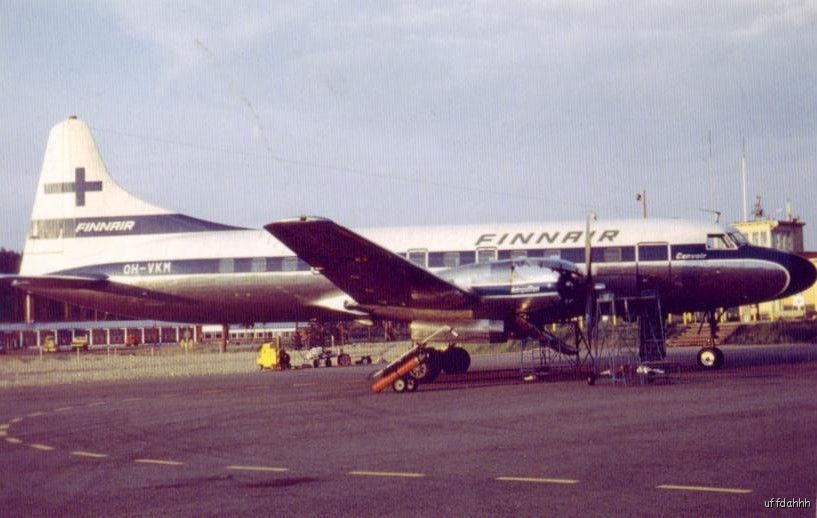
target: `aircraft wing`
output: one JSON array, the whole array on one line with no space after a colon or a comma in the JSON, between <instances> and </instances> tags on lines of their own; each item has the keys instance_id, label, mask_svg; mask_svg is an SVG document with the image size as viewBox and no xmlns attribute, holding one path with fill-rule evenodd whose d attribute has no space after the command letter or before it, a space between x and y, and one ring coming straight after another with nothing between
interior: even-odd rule
<instances>
[{"instance_id":1,"label":"aircraft wing","mask_svg":"<svg viewBox=\"0 0 817 518\"><path fill-rule=\"evenodd\" d=\"M115 295L131 297L148 301L183 303L188 303L192 301L184 298L138 287L115 282L110 280L105 275L95 276L49 275L35 276L13 275L0 275L0 285L6 285L10 287L25 290L29 289L35 292L46 293L50 290L87 290L108 293Z\"/></svg>"},{"instance_id":2,"label":"aircraft wing","mask_svg":"<svg viewBox=\"0 0 817 518\"><path fill-rule=\"evenodd\" d=\"M402 257L327 219L310 217L304 217L267 224L264 228L361 305L372 305L435 309L463 309L478 301L477 296L442 279Z\"/></svg>"}]
</instances>

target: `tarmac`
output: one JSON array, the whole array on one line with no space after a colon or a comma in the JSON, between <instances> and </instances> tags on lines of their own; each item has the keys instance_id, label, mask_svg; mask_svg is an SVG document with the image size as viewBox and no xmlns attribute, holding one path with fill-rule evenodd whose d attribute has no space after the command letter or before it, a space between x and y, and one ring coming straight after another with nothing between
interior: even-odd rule
<instances>
[{"instance_id":1,"label":"tarmac","mask_svg":"<svg viewBox=\"0 0 817 518\"><path fill-rule=\"evenodd\" d=\"M708 373L694 366L695 349L671 350L670 360L680 367L679 377L643 384L587 383L560 375L532 383L521 382L518 353L475 358L472 373L443 377L411 394L372 393L367 377L377 366L252 373L14 388L0 391L0 507L6 515L168 515L199 516L255 513L308 516L461 516L760 515L781 513L780 502L808 502L811 508L786 510L786 516L814 516L817 491L814 442L817 430L817 347L813 345L725 347L727 361L725 369Z\"/></svg>"}]
</instances>

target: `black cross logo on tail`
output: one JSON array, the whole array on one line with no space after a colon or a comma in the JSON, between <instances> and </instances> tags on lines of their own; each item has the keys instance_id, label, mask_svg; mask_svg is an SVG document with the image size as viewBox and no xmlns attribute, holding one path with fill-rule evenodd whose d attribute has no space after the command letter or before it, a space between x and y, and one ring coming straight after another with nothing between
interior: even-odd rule
<instances>
[{"instance_id":1,"label":"black cross logo on tail","mask_svg":"<svg viewBox=\"0 0 817 518\"><path fill-rule=\"evenodd\" d=\"M75 206L85 206L85 192L102 191L102 182L98 181L86 182L85 177L85 168L80 167L75 169L75 182L55 183L45 184L45 194L75 193Z\"/></svg>"}]
</instances>

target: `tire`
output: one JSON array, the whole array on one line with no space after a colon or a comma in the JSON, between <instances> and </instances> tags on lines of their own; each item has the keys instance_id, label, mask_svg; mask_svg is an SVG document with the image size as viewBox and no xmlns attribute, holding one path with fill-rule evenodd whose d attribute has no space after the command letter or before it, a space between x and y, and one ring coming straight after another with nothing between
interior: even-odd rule
<instances>
[{"instance_id":1,"label":"tire","mask_svg":"<svg viewBox=\"0 0 817 518\"><path fill-rule=\"evenodd\" d=\"M441 359L440 363L443 371L448 374L463 374L469 369L471 361L470 354L465 350L459 347L450 347L441 354Z\"/></svg>"},{"instance_id":2,"label":"tire","mask_svg":"<svg viewBox=\"0 0 817 518\"><path fill-rule=\"evenodd\" d=\"M326 367L331 367L331 360L330 358L326 358L324 363Z\"/></svg>"},{"instance_id":3,"label":"tire","mask_svg":"<svg viewBox=\"0 0 817 518\"><path fill-rule=\"evenodd\" d=\"M411 376L407 376L405 379L406 385L406 392L414 392L418 389L419 382Z\"/></svg>"},{"instance_id":4,"label":"tire","mask_svg":"<svg viewBox=\"0 0 817 518\"><path fill-rule=\"evenodd\" d=\"M319 360L318 359L314 359L316 360L313 360L312 365L314 368L318 368L320 364Z\"/></svg>"},{"instance_id":5,"label":"tire","mask_svg":"<svg viewBox=\"0 0 817 518\"><path fill-rule=\"evenodd\" d=\"M392 387L393 391L397 393L401 393L405 392L406 388L406 380L402 377L397 377L392 383Z\"/></svg>"},{"instance_id":6,"label":"tire","mask_svg":"<svg viewBox=\"0 0 817 518\"><path fill-rule=\"evenodd\" d=\"M723 366L724 356L721 350L715 347L704 347L698 352L697 361L699 366L707 370L715 370L719 369Z\"/></svg>"},{"instance_id":7,"label":"tire","mask_svg":"<svg viewBox=\"0 0 817 518\"><path fill-rule=\"evenodd\" d=\"M425 383L433 382L439 375L441 371L440 362L441 364L441 353L434 349L430 349L426 351L426 359L410 371L411 376L416 380Z\"/></svg>"}]
</instances>

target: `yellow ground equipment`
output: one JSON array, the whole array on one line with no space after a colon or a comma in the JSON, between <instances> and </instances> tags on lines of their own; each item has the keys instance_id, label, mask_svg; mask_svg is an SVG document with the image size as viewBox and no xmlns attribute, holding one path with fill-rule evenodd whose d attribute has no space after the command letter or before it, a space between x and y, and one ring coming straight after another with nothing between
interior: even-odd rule
<instances>
[{"instance_id":1,"label":"yellow ground equipment","mask_svg":"<svg viewBox=\"0 0 817 518\"><path fill-rule=\"evenodd\" d=\"M71 346L71 350L78 350L89 351L89 340L87 336L77 336L72 339Z\"/></svg>"},{"instance_id":2,"label":"yellow ground equipment","mask_svg":"<svg viewBox=\"0 0 817 518\"><path fill-rule=\"evenodd\" d=\"M56 340L53 336L46 336L43 341L42 348L44 352L58 352L59 350Z\"/></svg>"},{"instance_id":3,"label":"yellow ground equipment","mask_svg":"<svg viewBox=\"0 0 817 518\"><path fill-rule=\"evenodd\" d=\"M195 346L195 343L192 338L188 337L184 337L179 341L179 345L182 350L186 352L189 351L193 350Z\"/></svg>"},{"instance_id":4,"label":"yellow ground equipment","mask_svg":"<svg viewBox=\"0 0 817 518\"><path fill-rule=\"evenodd\" d=\"M257 358L256 362L259 366L260 370L266 369L275 370L283 370L291 368L290 358L287 352L280 345L280 340L276 340L278 341L265 343L259 346Z\"/></svg>"}]
</instances>

